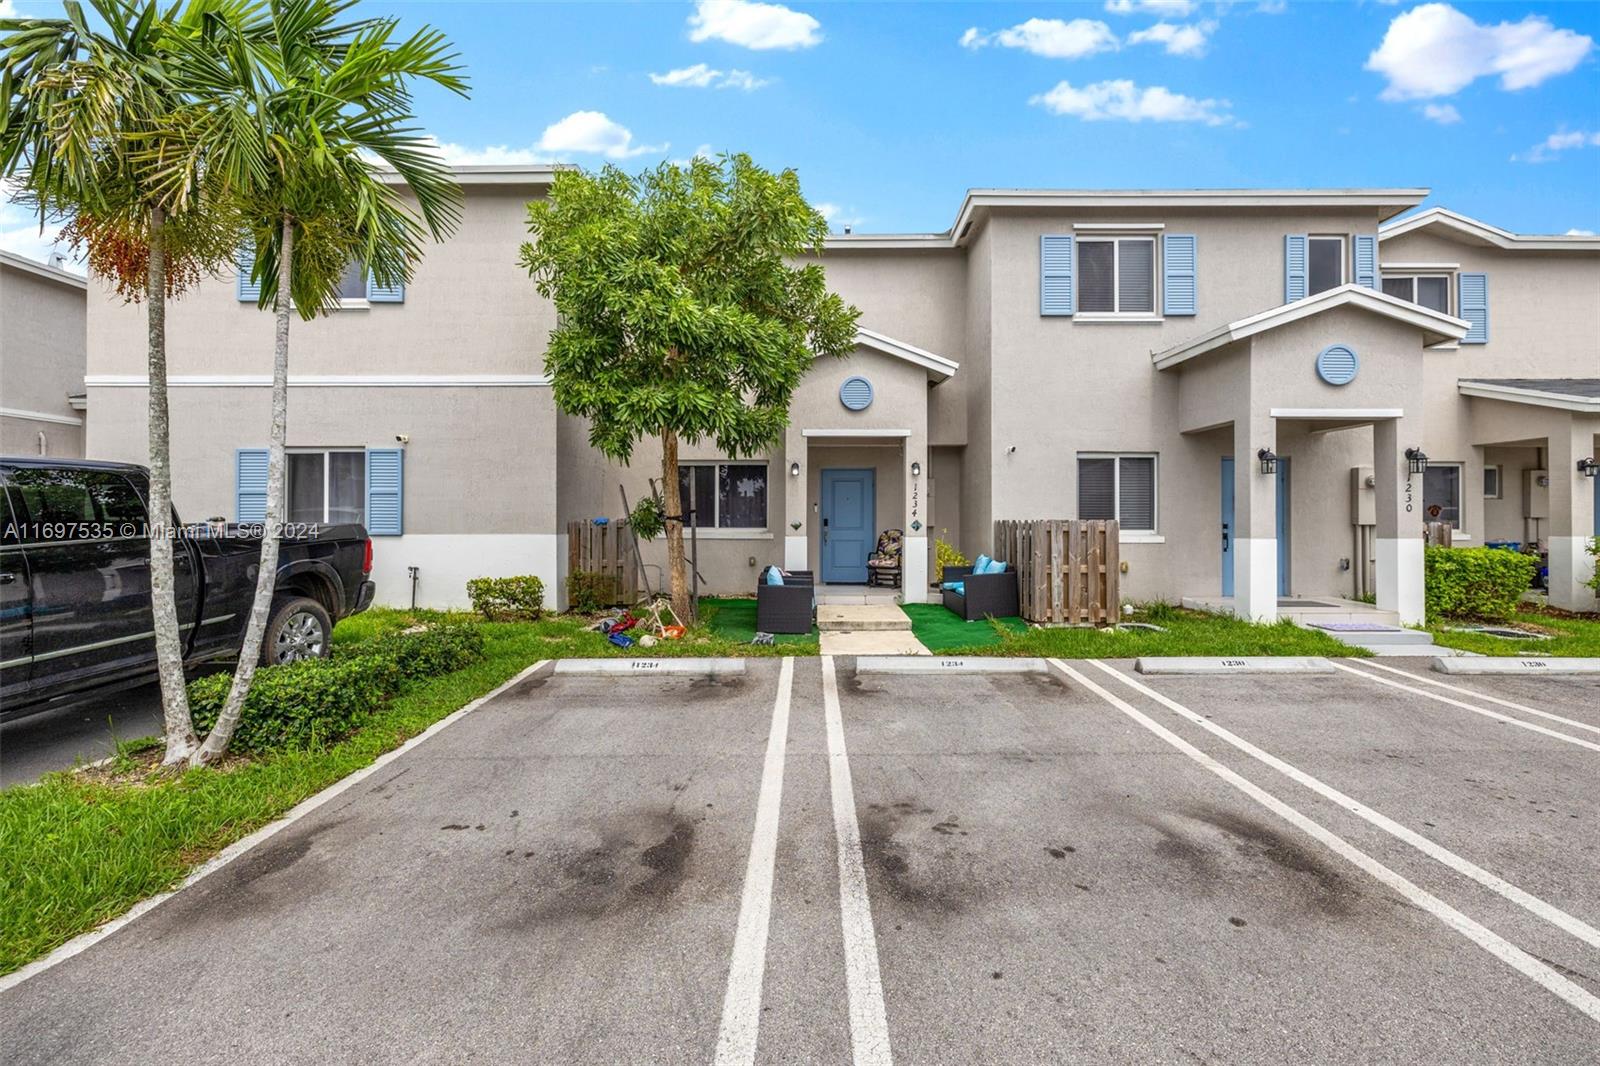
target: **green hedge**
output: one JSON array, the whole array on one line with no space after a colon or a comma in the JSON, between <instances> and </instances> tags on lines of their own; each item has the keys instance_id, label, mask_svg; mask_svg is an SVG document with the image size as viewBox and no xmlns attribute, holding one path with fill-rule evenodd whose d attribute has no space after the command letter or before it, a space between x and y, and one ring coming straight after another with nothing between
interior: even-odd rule
<instances>
[{"instance_id":1,"label":"green hedge","mask_svg":"<svg viewBox=\"0 0 1600 1066\"><path fill-rule=\"evenodd\" d=\"M1510 550L1490 548L1450 548L1429 546L1425 550L1425 609L1429 620L1443 617L1497 620L1513 616L1522 593L1531 586L1536 568L1535 557Z\"/></svg>"},{"instance_id":2,"label":"green hedge","mask_svg":"<svg viewBox=\"0 0 1600 1066\"><path fill-rule=\"evenodd\" d=\"M404 683L460 670L485 659L484 637L476 625L452 624L379 638L337 651L336 657L260 668L255 677L231 745L232 750L250 753L312 747L342 738L398 691ZM196 729L203 735L213 727L232 683L232 674L223 673L197 679L188 688Z\"/></svg>"},{"instance_id":3,"label":"green hedge","mask_svg":"<svg viewBox=\"0 0 1600 1066\"><path fill-rule=\"evenodd\" d=\"M543 610L544 590L541 578L531 575L498 578L477 578L468 581L466 587L473 609L489 620L539 620Z\"/></svg>"}]
</instances>

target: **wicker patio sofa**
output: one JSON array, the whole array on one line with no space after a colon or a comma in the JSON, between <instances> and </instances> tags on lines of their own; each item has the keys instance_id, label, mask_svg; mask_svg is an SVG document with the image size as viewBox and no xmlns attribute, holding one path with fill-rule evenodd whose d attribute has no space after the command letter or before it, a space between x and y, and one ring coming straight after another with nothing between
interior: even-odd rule
<instances>
[{"instance_id":1,"label":"wicker patio sofa","mask_svg":"<svg viewBox=\"0 0 1600 1066\"><path fill-rule=\"evenodd\" d=\"M1005 572L974 575L971 566L958 566L946 565L943 570L944 582L961 582L964 587L963 591L945 587L942 592L942 602L946 608L968 622L990 616L998 618L1018 616L1020 612L1017 573L1011 566Z\"/></svg>"},{"instance_id":2,"label":"wicker patio sofa","mask_svg":"<svg viewBox=\"0 0 1600 1066\"><path fill-rule=\"evenodd\" d=\"M783 585L767 584L767 571L763 570L758 577L756 629L760 632L779 634L808 634L812 631L815 592L813 571L792 570L785 572Z\"/></svg>"}]
</instances>

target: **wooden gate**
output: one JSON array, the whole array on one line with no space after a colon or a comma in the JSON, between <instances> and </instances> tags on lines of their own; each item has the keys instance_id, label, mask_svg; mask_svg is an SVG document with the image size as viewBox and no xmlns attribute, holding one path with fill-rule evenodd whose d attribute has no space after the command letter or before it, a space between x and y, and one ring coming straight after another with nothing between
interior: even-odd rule
<instances>
[{"instance_id":1,"label":"wooden gate","mask_svg":"<svg viewBox=\"0 0 1600 1066\"><path fill-rule=\"evenodd\" d=\"M1031 622L1065 624L1114 624L1119 618L1119 524L1113 520L1002 520L995 523L995 557L1015 564L1018 575L1021 616Z\"/></svg>"},{"instance_id":2,"label":"wooden gate","mask_svg":"<svg viewBox=\"0 0 1600 1066\"><path fill-rule=\"evenodd\" d=\"M584 572L599 575L599 588L609 590L609 604L631 606L640 600L640 580L639 559L634 547L632 533L625 519L611 518L604 524L596 524L591 520L571 521L567 525L569 559L568 574Z\"/></svg>"}]
</instances>

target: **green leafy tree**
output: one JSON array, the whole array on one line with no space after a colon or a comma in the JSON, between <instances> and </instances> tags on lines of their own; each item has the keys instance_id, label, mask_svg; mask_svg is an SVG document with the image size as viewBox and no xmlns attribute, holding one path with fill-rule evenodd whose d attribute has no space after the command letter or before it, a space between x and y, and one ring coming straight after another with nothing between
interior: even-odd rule
<instances>
[{"instance_id":1,"label":"green leafy tree","mask_svg":"<svg viewBox=\"0 0 1600 1066\"><path fill-rule=\"evenodd\" d=\"M355 0L269 0L260 29L234 26L222 41L196 41L183 50L179 74L191 91L192 106L170 118L155 149L174 189L202 165L215 197L234 206L254 247L260 307L273 309L276 318L265 530L254 600L230 692L193 763L212 763L223 756L234 733L256 668L273 599L283 517L290 322L294 314L308 320L337 308L341 280L354 263L385 287L409 281L428 238L444 239L459 223L461 195L451 171L413 123L411 85L425 81L464 95L468 88L444 35L426 27L402 38L394 18L342 21ZM409 190L414 209L379 166L387 167Z\"/></svg>"},{"instance_id":2,"label":"green leafy tree","mask_svg":"<svg viewBox=\"0 0 1600 1066\"><path fill-rule=\"evenodd\" d=\"M690 609L678 461L680 442L712 441L729 456L751 455L781 441L793 392L815 359L846 356L852 347L858 311L828 291L821 265L796 259L821 253L828 225L805 200L794 170L771 174L740 153L714 161L698 158L685 167L666 164L635 177L609 166L597 173L559 172L548 199L529 204L529 240L520 255L541 294L553 301L559 317L548 343L546 361L558 410L590 421L589 443L610 457L626 463L641 438L660 439L669 582L675 611L686 618Z\"/></svg>"},{"instance_id":3,"label":"green leafy tree","mask_svg":"<svg viewBox=\"0 0 1600 1066\"><path fill-rule=\"evenodd\" d=\"M183 649L175 595L165 328L165 301L230 260L238 224L228 208L207 196L205 158L193 157L182 167L169 166L152 147L173 115L189 105L190 92L177 68L180 53L214 47L222 34L247 38L253 31L253 5L225 0L174 2L162 13L152 1L89 0L97 22L93 26L82 4L67 0L62 18L0 18L0 85L6 104L0 115L0 177L13 178L42 218L70 218L66 236L86 254L91 270L129 300L144 300L147 316L150 553L153 620L166 735L165 765L181 763L197 746L184 683Z\"/></svg>"}]
</instances>

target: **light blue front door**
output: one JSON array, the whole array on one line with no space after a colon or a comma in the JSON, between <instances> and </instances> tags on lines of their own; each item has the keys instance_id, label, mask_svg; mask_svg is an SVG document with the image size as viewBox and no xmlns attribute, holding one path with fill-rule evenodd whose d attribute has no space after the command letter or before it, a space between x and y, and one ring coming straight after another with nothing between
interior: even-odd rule
<instances>
[{"instance_id":1,"label":"light blue front door","mask_svg":"<svg viewBox=\"0 0 1600 1066\"><path fill-rule=\"evenodd\" d=\"M1234 459L1225 455L1221 460L1221 480L1220 487L1221 555L1222 595L1228 597L1234 596L1233 540L1235 500Z\"/></svg>"},{"instance_id":2,"label":"light blue front door","mask_svg":"<svg viewBox=\"0 0 1600 1066\"><path fill-rule=\"evenodd\" d=\"M1220 499L1222 596L1234 596L1234 577L1235 491L1233 457L1226 456L1221 459ZM1290 550L1290 495L1289 458L1279 456L1276 469L1277 489L1276 535L1278 559L1278 596L1290 596Z\"/></svg>"},{"instance_id":3,"label":"light blue front door","mask_svg":"<svg viewBox=\"0 0 1600 1066\"><path fill-rule=\"evenodd\" d=\"M821 581L830 583L863 584L867 581L867 559L875 543L875 471L870 469L824 469L821 474L821 516L822 524Z\"/></svg>"}]
</instances>

